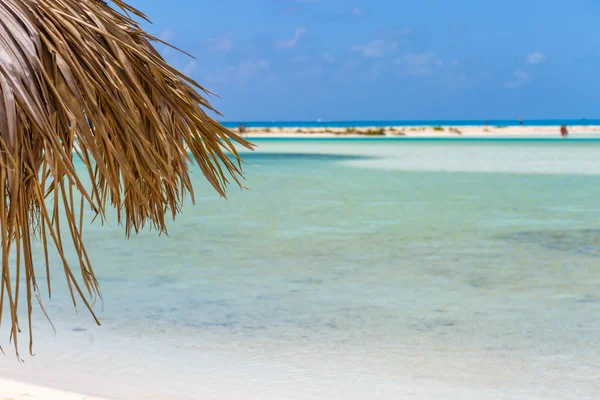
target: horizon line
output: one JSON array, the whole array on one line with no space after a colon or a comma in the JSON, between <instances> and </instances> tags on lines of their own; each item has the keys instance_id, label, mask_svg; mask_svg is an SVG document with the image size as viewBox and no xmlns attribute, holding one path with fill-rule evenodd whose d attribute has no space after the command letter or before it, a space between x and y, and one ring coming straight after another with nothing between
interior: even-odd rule
<instances>
[{"instance_id":1,"label":"horizon line","mask_svg":"<svg viewBox=\"0 0 600 400\"><path fill-rule=\"evenodd\" d=\"M519 121L519 118L474 118L472 119L360 119L354 120L334 119L330 120L324 119L283 119L279 120L251 119L237 119L225 120L219 119L216 121L222 123L235 122L246 122L251 123L264 122L268 123L283 122L309 122L313 123L352 122L410 122L445 121L449 122L480 121ZM600 121L600 117L594 118L582 117L580 118L523 118L523 121L587 121Z\"/></svg>"}]
</instances>

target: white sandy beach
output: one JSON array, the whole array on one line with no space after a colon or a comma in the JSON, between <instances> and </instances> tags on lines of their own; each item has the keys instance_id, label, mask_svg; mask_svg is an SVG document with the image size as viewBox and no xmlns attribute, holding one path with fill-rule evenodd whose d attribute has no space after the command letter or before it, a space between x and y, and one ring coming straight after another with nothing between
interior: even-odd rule
<instances>
[{"instance_id":1,"label":"white sandy beach","mask_svg":"<svg viewBox=\"0 0 600 400\"><path fill-rule=\"evenodd\" d=\"M0 379L0 400L102 400L102 399L83 394L77 394L33 385L9 380Z\"/></svg>"},{"instance_id":2,"label":"white sandy beach","mask_svg":"<svg viewBox=\"0 0 600 400\"><path fill-rule=\"evenodd\" d=\"M278 137L300 138L309 137L329 138L340 137L398 137L421 138L459 138L463 137L490 138L501 138L505 137L518 138L560 137L560 126L511 126L507 127L499 126L388 126L390 127L330 128L307 128L297 127L275 128L248 128L242 135L249 138ZM600 126L568 126L570 135L578 137L595 136L600 136Z\"/></svg>"}]
</instances>

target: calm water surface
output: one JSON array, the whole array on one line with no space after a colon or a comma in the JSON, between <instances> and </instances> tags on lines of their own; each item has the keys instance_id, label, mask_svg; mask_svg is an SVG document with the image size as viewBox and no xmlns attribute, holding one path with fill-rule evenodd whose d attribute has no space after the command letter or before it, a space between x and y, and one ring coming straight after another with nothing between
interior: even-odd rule
<instances>
[{"instance_id":1,"label":"calm water surface","mask_svg":"<svg viewBox=\"0 0 600 400\"><path fill-rule=\"evenodd\" d=\"M117 399L219 398L328 399L400 398L417 399L593 399L600 387L600 142L466 142L288 141L260 140L257 153L245 154L248 192L231 187L229 200L220 200L203 181L200 171L193 169L198 201L171 224L169 238L148 231L126 241L122 227L91 224L84 235L104 293L104 303L95 305L104 326L97 328L84 310L75 315L66 295L59 264L55 263L54 298L44 303L57 328L56 338L38 313L36 356L17 366L9 354L0 364L3 375Z\"/></svg>"}]
</instances>

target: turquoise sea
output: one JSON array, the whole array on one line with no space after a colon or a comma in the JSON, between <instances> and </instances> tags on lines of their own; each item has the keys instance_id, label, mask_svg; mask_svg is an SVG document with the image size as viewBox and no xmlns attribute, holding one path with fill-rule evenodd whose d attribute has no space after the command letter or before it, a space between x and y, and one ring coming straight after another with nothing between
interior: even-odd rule
<instances>
[{"instance_id":1,"label":"turquoise sea","mask_svg":"<svg viewBox=\"0 0 600 400\"><path fill-rule=\"evenodd\" d=\"M83 234L103 290L104 302L94 306L104 326L98 328L82 307L77 315L69 303L58 260L54 256L53 299L44 303L58 332L54 335L36 307L34 355L17 364L5 335L2 344L7 355L0 362L0 375L113 399L503 399L596 399L600 380L600 140L480 141L324 140L290 140L258 140L256 153L244 152L247 190L230 187L228 200L220 199L207 185L198 169L192 169L197 198L170 227L170 236L157 237L156 232L145 232L126 241L122 227L91 224ZM23 354L26 349L26 332L21 337Z\"/></svg>"}]
</instances>

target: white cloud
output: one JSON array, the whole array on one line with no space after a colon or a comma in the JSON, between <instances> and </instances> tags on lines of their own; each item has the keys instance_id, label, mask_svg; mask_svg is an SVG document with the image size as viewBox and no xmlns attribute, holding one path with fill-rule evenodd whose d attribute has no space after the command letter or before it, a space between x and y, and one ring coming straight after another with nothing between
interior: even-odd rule
<instances>
[{"instance_id":1,"label":"white cloud","mask_svg":"<svg viewBox=\"0 0 600 400\"><path fill-rule=\"evenodd\" d=\"M513 79L507 82L506 82L505 86L508 88L518 88L527 84L530 82L530 78L529 74L524 71L517 69L513 71Z\"/></svg>"},{"instance_id":2,"label":"white cloud","mask_svg":"<svg viewBox=\"0 0 600 400\"><path fill-rule=\"evenodd\" d=\"M261 71L268 71L270 68L270 64L268 60L264 59L258 60L243 60L235 67L234 67L238 77L241 79L247 79L251 77L257 73Z\"/></svg>"},{"instance_id":3,"label":"white cloud","mask_svg":"<svg viewBox=\"0 0 600 400\"><path fill-rule=\"evenodd\" d=\"M362 17L366 16L366 12L362 9L358 7L355 7L351 9L351 13L353 16Z\"/></svg>"},{"instance_id":4,"label":"white cloud","mask_svg":"<svg viewBox=\"0 0 600 400\"><path fill-rule=\"evenodd\" d=\"M406 54L396 59L395 64L399 67L401 72L408 75L419 76L431 75L435 69L443 66L443 62L432 52L425 53L412 53Z\"/></svg>"},{"instance_id":5,"label":"white cloud","mask_svg":"<svg viewBox=\"0 0 600 400\"><path fill-rule=\"evenodd\" d=\"M331 81L333 83L339 83L344 81L345 79L350 77L355 78L356 74L359 74L358 70L362 64L362 60L359 60L355 58L348 57L340 62L341 67L337 73L332 76Z\"/></svg>"},{"instance_id":6,"label":"white cloud","mask_svg":"<svg viewBox=\"0 0 600 400\"><path fill-rule=\"evenodd\" d=\"M184 75L189 76L195 71L196 67L196 63L194 60L190 60L182 69L181 71Z\"/></svg>"},{"instance_id":7,"label":"white cloud","mask_svg":"<svg viewBox=\"0 0 600 400\"><path fill-rule=\"evenodd\" d=\"M251 78L257 74L261 73L261 80L271 80L273 76L270 72L271 68L269 60L265 59L259 59L257 60L249 59L239 61L237 64L230 65L227 67L214 70L207 70L202 72L203 77L203 81L212 83L213 84L221 84L233 80L237 80L242 84L246 84Z\"/></svg>"},{"instance_id":8,"label":"white cloud","mask_svg":"<svg viewBox=\"0 0 600 400\"><path fill-rule=\"evenodd\" d=\"M388 32L391 34L397 37L407 36L412 34L412 29L408 27L405 27L401 28L396 28Z\"/></svg>"},{"instance_id":9,"label":"white cloud","mask_svg":"<svg viewBox=\"0 0 600 400\"><path fill-rule=\"evenodd\" d=\"M546 56L542 53L538 51L536 51L528 55L527 59L527 63L530 64L538 64L543 62L546 60Z\"/></svg>"},{"instance_id":10,"label":"white cloud","mask_svg":"<svg viewBox=\"0 0 600 400\"><path fill-rule=\"evenodd\" d=\"M367 58L377 58L395 52L399 45L395 42L389 42L385 40L377 39L379 40L372 40L365 44L352 46L352 53L358 53Z\"/></svg>"},{"instance_id":11,"label":"white cloud","mask_svg":"<svg viewBox=\"0 0 600 400\"><path fill-rule=\"evenodd\" d=\"M293 57L292 57L290 61L294 63L303 63L308 61L309 60L309 56L306 54L301 54Z\"/></svg>"},{"instance_id":12,"label":"white cloud","mask_svg":"<svg viewBox=\"0 0 600 400\"><path fill-rule=\"evenodd\" d=\"M159 34L158 38L163 41L168 42L174 39L175 35L173 31L169 30L164 30Z\"/></svg>"},{"instance_id":13,"label":"white cloud","mask_svg":"<svg viewBox=\"0 0 600 400\"><path fill-rule=\"evenodd\" d=\"M367 76L368 80L376 80L379 76L381 71L385 68L386 64L383 60L378 60L371 66L368 72Z\"/></svg>"},{"instance_id":14,"label":"white cloud","mask_svg":"<svg viewBox=\"0 0 600 400\"><path fill-rule=\"evenodd\" d=\"M225 34L225 35L214 37L206 41L204 48L206 51L213 52L229 52L233 47L233 41L230 36L230 34Z\"/></svg>"},{"instance_id":15,"label":"white cloud","mask_svg":"<svg viewBox=\"0 0 600 400\"><path fill-rule=\"evenodd\" d=\"M335 62L335 58L330 54L326 52L325 52L321 54L321 55L323 59L326 63L330 64L334 62Z\"/></svg>"},{"instance_id":16,"label":"white cloud","mask_svg":"<svg viewBox=\"0 0 600 400\"><path fill-rule=\"evenodd\" d=\"M298 27L295 32L294 36L290 39L282 39L278 41L277 40L276 47L278 49L290 49L295 47L300 39L307 33L307 29L304 27Z\"/></svg>"},{"instance_id":17,"label":"white cloud","mask_svg":"<svg viewBox=\"0 0 600 400\"><path fill-rule=\"evenodd\" d=\"M169 64L173 64L174 60L172 56L175 50L170 47L166 45L161 44L157 46L157 50L164 59L166 59ZM158 39L164 42L168 43L172 41L175 37L174 32L170 30L164 30L158 35Z\"/></svg>"},{"instance_id":18,"label":"white cloud","mask_svg":"<svg viewBox=\"0 0 600 400\"><path fill-rule=\"evenodd\" d=\"M302 68L302 69L296 72L297 77L312 78L319 78L323 75L324 71L323 67L320 65L316 65L306 68Z\"/></svg>"}]
</instances>

